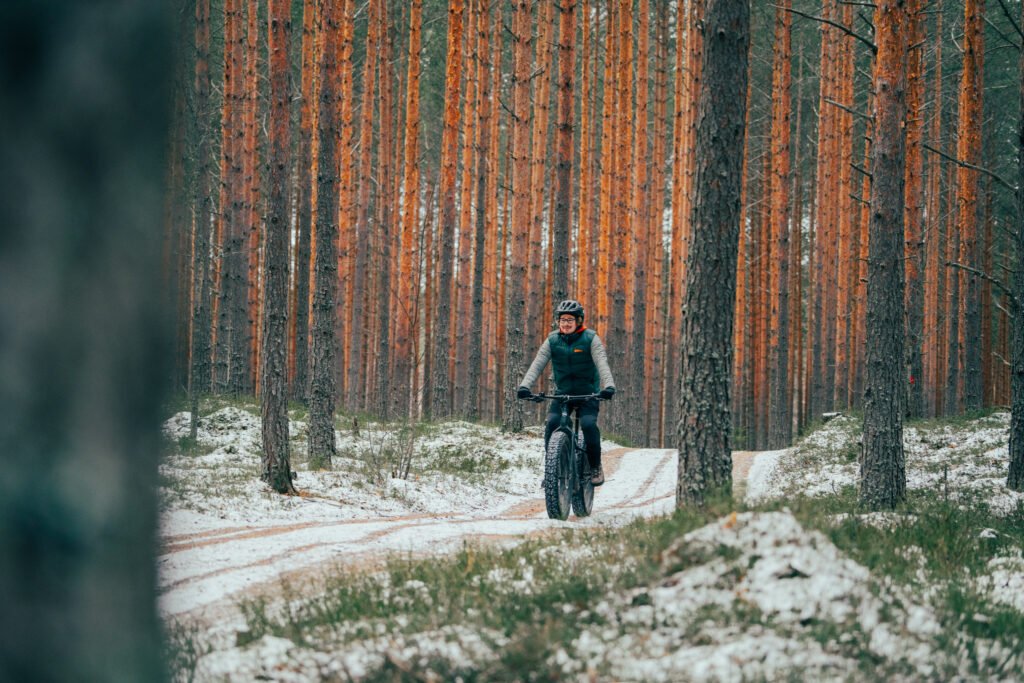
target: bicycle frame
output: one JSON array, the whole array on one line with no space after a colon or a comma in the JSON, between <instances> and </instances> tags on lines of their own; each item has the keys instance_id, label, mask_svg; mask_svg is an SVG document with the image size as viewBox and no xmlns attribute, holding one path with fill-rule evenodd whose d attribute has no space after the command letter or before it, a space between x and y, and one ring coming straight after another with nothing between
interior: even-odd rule
<instances>
[{"instance_id":1,"label":"bicycle frame","mask_svg":"<svg viewBox=\"0 0 1024 683\"><path fill-rule=\"evenodd\" d=\"M561 420L559 426L553 431L564 431L570 436L574 451L578 449L577 437L580 430L580 422L579 409L585 401L592 399L600 401L606 400L598 394L576 395L557 395L535 394L528 399L539 403L543 400L555 400L561 402ZM572 418L568 416L572 409Z\"/></svg>"},{"instance_id":2,"label":"bicycle frame","mask_svg":"<svg viewBox=\"0 0 1024 683\"><path fill-rule=\"evenodd\" d=\"M579 407L591 399L603 400L599 394L577 395L556 395L537 394L522 398L538 402L545 400L561 402L561 417L558 426L551 433L545 445L545 477L543 486L545 490L545 503L549 517L565 520L569 513L569 504L580 517L590 515L593 498L593 487L590 481L589 458L580 443L580 422ZM558 436L557 448L553 450L552 441L560 432L565 436ZM568 450L563 450L563 446L565 437L569 441Z\"/></svg>"}]
</instances>

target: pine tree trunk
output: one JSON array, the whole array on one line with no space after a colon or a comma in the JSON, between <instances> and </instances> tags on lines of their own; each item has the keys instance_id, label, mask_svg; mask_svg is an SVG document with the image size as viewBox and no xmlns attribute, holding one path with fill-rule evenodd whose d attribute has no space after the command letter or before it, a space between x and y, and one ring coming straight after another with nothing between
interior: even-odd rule
<instances>
[{"instance_id":1,"label":"pine tree trunk","mask_svg":"<svg viewBox=\"0 0 1024 683\"><path fill-rule=\"evenodd\" d=\"M663 422L670 430L674 430L677 419L676 411L678 404L674 396L679 387L680 345L680 322L675 313L681 310L686 279L685 268L688 216L684 215L684 184L685 164L684 157L686 94L684 73L686 69L686 42L691 39L693 31L689 30L685 3L679 1L676 19L676 41L673 116L673 127L670 260L668 279L669 286L665 336L664 400L662 406ZM668 439L672 438L670 431Z\"/></svg>"},{"instance_id":2,"label":"pine tree trunk","mask_svg":"<svg viewBox=\"0 0 1024 683\"><path fill-rule=\"evenodd\" d=\"M875 132L871 164L872 177L868 275L865 392L860 498L870 508L892 508L906 497L905 461L902 441L904 342L904 290L903 241L905 155L907 8L904 0L879 0L875 15L876 37L878 45L873 82Z\"/></svg>"},{"instance_id":3,"label":"pine tree trunk","mask_svg":"<svg viewBox=\"0 0 1024 683\"><path fill-rule=\"evenodd\" d=\"M646 443L659 446L662 427L660 419L663 381L663 353L664 326L662 321L665 299L663 284L663 263L664 259L663 232L665 189L666 144L668 100L667 94L668 48L668 3L657 3L657 38L655 42L655 107L652 136L654 142L652 195L648 229L649 233L649 248L646 269L651 294L647 311L646 329L645 375L648 380L646 408L645 413Z\"/></svg>"},{"instance_id":4,"label":"pine tree trunk","mask_svg":"<svg viewBox=\"0 0 1024 683\"><path fill-rule=\"evenodd\" d=\"M258 134L256 119L259 105L259 81L257 75L259 55L259 0L247 2L247 24L245 58L245 105L243 142L244 152L243 168L244 188L243 213L247 259L246 304L239 312L245 334L239 341L242 345L239 349L245 374L238 375L241 393L258 393L257 381L258 377L260 317L259 309L260 293L261 227Z\"/></svg>"},{"instance_id":5,"label":"pine tree trunk","mask_svg":"<svg viewBox=\"0 0 1024 683\"><path fill-rule=\"evenodd\" d=\"M191 408L190 436L193 440L197 439L199 394L210 392L212 379L212 307L213 287L211 273L212 210L210 193L211 157L210 137L212 133L210 118L210 0L196 0L196 23L195 104L197 125L196 182L194 205L193 264L193 292L191 366L189 387Z\"/></svg>"},{"instance_id":6,"label":"pine tree trunk","mask_svg":"<svg viewBox=\"0 0 1024 683\"><path fill-rule=\"evenodd\" d=\"M1018 150L1017 207L1017 224L1013 242L1015 254L1014 269L1018 276L1014 278L1013 294L1011 298L1014 321L1012 325L1010 381L1010 400L1011 418L1009 434L1009 464L1007 487L1016 491L1024 491L1024 324L1021 324L1020 316L1024 315L1024 277L1020 277L1024 270L1024 230L1021 226L1024 221L1024 51L1019 60L1019 93L1020 111L1017 135Z\"/></svg>"},{"instance_id":7,"label":"pine tree trunk","mask_svg":"<svg viewBox=\"0 0 1024 683\"><path fill-rule=\"evenodd\" d=\"M754 253L758 254L757 281L757 295L755 299L757 326L754 350L756 360L755 371L755 437L754 441L756 450L763 450L768 448L770 389L770 339L772 250L771 245L771 156L766 146L762 158L762 171L759 189L760 197L756 220L758 227L757 246Z\"/></svg>"},{"instance_id":8,"label":"pine tree trunk","mask_svg":"<svg viewBox=\"0 0 1024 683\"><path fill-rule=\"evenodd\" d=\"M618 9L618 0L607 0L607 26L605 38L605 54L602 99L601 147L599 160L599 206L596 271L596 287L592 290L596 298L594 309L595 313L588 324L606 334L609 311L611 240L614 228L613 217L615 188L614 184L615 126L615 113L618 90L615 86L616 72L615 68L618 42L616 38Z\"/></svg>"},{"instance_id":9,"label":"pine tree trunk","mask_svg":"<svg viewBox=\"0 0 1024 683\"><path fill-rule=\"evenodd\" d=\"M834 98L830 75L835 61L830 57L835 44L828 26L823 23L821 29L819 96L818 100L819 122L817 132L816 197L815 202L816 248L815 267L813 271L814 284L812 314L814 324L812 328L811 413L815 415L831 409L832 397L828 382L830 375L827 354L829 339L827 334L828 322L834 322L834 317L829 317L830 294L829 279L830 250L829 245L832 241L830 214L827 204L830 200L831 178L833 171L830 155L834 130L832 123L835 110L826 100ZM830 2L822 10L823 17L830 18L834 3Z\"/></svg>"},{"instance_id":10,"label":"pine tree trunk","mask_svg":"<svg viewBox=\"0 0 1024 683\"><path fill-rule=\"evenodd\" d=\"M552 62L555 0L540 0L537 4L537 38L535 46L535 61L536 87L534 92L530 160L530 209L529 268L526 283L528 290L526 336L531 345L542 337L548 328L549 312L544 295L545 288L543 235L544 197L546 168Z\"/></svg>"},{"instance_id":11,"label":"pine tree trunk","mask_svg":"<svg viewBox=\"0 0 1024 683\"><path fill-rule=\"evenodd\" d=\"M740 200L740 225L737 248L737 285L733 304L734 308L733 341L734 348L732 414L733 428L744 448L749 448L751 434L748 419L750 414L747 410L746 394L750 386L750 371L751 361L748 341L751 324L749 310L751 280L749 269L750 260L749 253L750 239L747 227L749 213L747 204L749 181L749 158L752 136L748 134L745 138L742 171L742 180ZM751 108L748 103L745 118L745 130L750 130L750 112ZM747 91L747 102L751 100L752 83L748 72Z\"/></svg>"},{"instance_id":12,"label":"pine tree trunk","mask_svg":"<svg viewBox=\"0 0 1024 683\"><path fill-rule=\"evenodd\" d=\"M336 395L336 375L337 342L335 338L338 253L338 193L337 158L340 123L340 88L334 87L339 76L339 52L342 16L347 10L345 3L323 6L320 24L323 35L324 49L321 67L322 81L319 105L319 138L316 241L313 280L312 337L310 357L310 386L308 450L311 468L330 466L335 447L333 419Z\"/></svg>"},{"instance_id":13,"label":"pine tree trunk","mask_svg":"<svg viewBox=\"0 0 1024 683\"><path fill-rule=\"evenodd\" d=\"M592 147L590 143L594 112L590 105L592 92L595 88L591 74L591 63L596 61L596 57L591 56L595 42L591 38L591 26L594 22L591 0L579 0L582 21L581 36L581 83L580 104L579 181L576 271L574 283L570 272L570 284L567 290L567 295L577 299L587 292L593 280L594 267L591 259L592 191Z\"/></svg>"},{"instance_id":14,"label":"pine tree trunk","mask_svg":"<svg viewBox=\"0 0 1024 683\"><path fill-rule=\"evenodd\" d=\"M236 314L240 306L244 313L245 305L242 281L243 238L241 233L242 155L241 137L243 114L243 20L240 0L226 0L224 7L225 16L224 33L224 71L221 154L220 263L215 350L215 392L238 392L239 358L237 351L238 338L244 334Z\"/></svg>"},{"instance_id":15,"label":"pine tree trunk","mask_svg":"<svg viewBox=\"0 0 1024 683\"><path fill-rule=\"evenodd\" d=\"M851 359L849 382L851 389L851 407L861 408L863 399L866 327L866 290L870 217L870 196L871 178L865 174L861 180L861 196L857 212L858 218L855 228L856 238L856 265L851 270L851 290L854 294L856 304L853 319ZM873 135L873 122L868 122L864 138L864 164L868 163L871 155L871 147Z\"/></svg>"},{"instance_id":16,"label":"pine tree trunk","mask_svg":"<svg viewBox=\"0 0 1024 683\"><path fill-rule=\"evenodd\" d=\"M289 277L288 249L291 188L290 95L290 75L289 54L291 27L291 0L270 0L268 10L268 47L270 78L270 113L269 130L270 162L268 173L270 192L267 211L263 284L263 323L261 359L262 432L263 442L261 478L279 493L294 493L289 452L287 398L287 289Z\"/></svg>"},{"instance_id":17,"label":"pine tree trunk","mask_svg":"<svg viewBox=\"0 0 1024 683\"><path fill-rule=\"evenodd\" d=\"M438 313L434 330L432 394L429 398L433 419L444 419L451 415L452 391L449 382L449 364L452 345L450 322L455 229L458 218L456 210L456 174L458 159L458 137L460 117L460 91L462 66L463 0L451 0L448 4L448 28L444 108L444 124L441 148L440 201L440 252L438 286Z\"/></svg>"},{"instance_id":18,"label":"pine tree trunk","mask_svg":"<svg viewBox=\"0 0 1024 683\"><path fill-rule=\"evenodd\" d=\"M636 72L636 105L632 126L634 133L630 157L632 161L632 184L630 190L631 234L628 239L634 247L629 267L631 279L631 298L630 335L628 351L632 378L627 426L627 433L636 445L646 445L647 433L644 427L646 407L645 341L649 331L645 323L647 315L647 298L650 292L647 267L632 267L632 263L647 264L652 246L650 239L650 193L648 165L651 154L648 148L649 80L649 20L650 12L648 0L638 2L638 26Z\"/></svg>"},{"instance_id":19,"label":"pine tree trunk","mask_svg":"<svg viewBox=\"0 0 1024 683\"><path fill-rule=\"evenodd\" d=\"M930 156L929 178L928 238L929 242L927 270L932 282L932 290L926 298L930 303L931 314L926 318L925 327L931 333L929 384L930 415L937 416L943 414L943 396L945 381L945 371L942 359L945 353L943 304L945 297L944 259L945 239L941 209L942 205L942 161L936 153ZM935 18L935 43L932 69L934 73L931 121L929 138L937 143L941 131L943 90L942 67L942 13L938 12Z\"/></svg>"},{"instance_id":20,"label":"pine tree trunk","mask_svg":"<svg viewBox=\"0 0 1024 683\"><path fill-rule=\"evenodd\" d=\"M984 1L965 0L963 69L961 78L959 138L956 157L962 161L976 166L982 164L981 147L984 53ZM981 333L979 278L973 272L960 270L959 277L964 344L963 391L964 410L980 410L982 403ZM960 240L959 263L976 271L979 267L977 228L978 220L978 171L960 166L957 170L957 223Z\"/></svg>"},{"instance_id":21,"label":"pine tree trunk","mask_svg":"<svg viewBox=\"0 0 1024 683\"><path fill-rule=\"evenodd\" d=\"M531 220L530 211L530 100L530 21L532 0L516 0L513 30L514 70L512 80L512 187L514 195L511 215L506 228L511 237L507 278L515 285L506 288L505 312L504 395L503 430L516 432L522 430L523 414L521 403L515 399L516 384L526 371L524 349L527 339L525 332L525 293L520 283L525 283L528 260L527 245Z\"/></svg>"},{"instance_id":22,"label":"pine tree trunk","mask_svg":"<svg viewBox=\"0 0 1024 683\"><path fill-rule=\"evenodd\" d=\"M419 152L420 59L422 10L422 0L413 0L410 7L410 20L406 93L403 199L401 242L399 257L397 315L397 327L395 335L395 360L393 382L397 413L404 415L414 414L412 398L414 384L412 380L414 360L412 349L412 338L414 333L415 299L419 291L413 289L413 276L414 242L419 209L418 199L420 180L418 156Z\"/></svg>"},{"instance_id":23,"label":"pine tree trunk","mask_svg":"<svg viewBox=\"0 0 1024 683\"><path fill-rule=\"evenodd\" d=\"M804 365L803 360L803 248L803 185L801 143L801 123L803 80L803 57L801 48L797 55L798 66L797 89L795 100L796 111L794 153L794 169L791 194L793 210L790 232L791 251L790 260L790 321L789 384L786 397L788 416L787 430L791 442L794 417L798 431L803 425L802 394Z\"/></svg>"},{"instance_id":24,"label":"pine tree trunk","mask_svg":"<svg viewBox=\"0 0 1024 683\"><path fill-rule=\"evenodd\" d=\"M164 304L165 310L174 312L175 330L173 356L174 360L172 382L175 392L187 391L189 368L190 333L191 275L193 233L191 221L187 214L191 202L187 197L185 170L186 148L186 61L177 57L177 73L174 79L174 103L172 119L174 124L169 136L169 151L167 164L163 219L164 241L162 257L162 273L167 300ZM178 23L185 22L183 13Z\"/></svg>"},{"instance_id":25,"label":"pine tree trunk","mask_svg":"<svg viewBox=\"0 0 1024 683\"><path fill-rule=\"evenodd\" d=\"M746 85L750 19L748 3L729 0L707 0L700 28L704 35L702 75L696 134L696 172L692 222L695 227L687 272L686 303L681 312L683 323L681 358L682 387L676 441L680 456L676 501L677 507L702 505L717 491L731 493L730 418L729 402L732 362L732 307L719 305L722 295L734 292L736 277L736 248L739 226L742 166L745 132Z\"/></svg>"},{"instance_id":26,"label":"pine tree trunk","mask_svg":"<svg viewBox=\"0 0 1024 683\"><path fill-rule=\"evenodd\" d=\"M558 120L556 137L557 159L556 179L553 202L555 206L552 228L553 234L553 257L551 305L570 297L569 270L572 194L574 74L575 70L575 40L576 32L575 3L571 0L561 0L559 5L558 76Z\"/></svg>"},{"instance_id":27,"label":"pine tree trunk","mask_svg":"<svg viewBox=\"0 0 1024 683\"><path fill-rule=\"evenodd\" d=\"M994 406L993 367L992 282L986 278L980 284L981 332L981 364L982 374L983 406ZM984 219L983 221L984 231L983 241L980 245L981 253L980 265L984 273L993 274L993 218L992 214L993 194L993 180L989 175L986 180Z\"/></svg>"},{"instance_id":28,"label":"pine tree trunk","mask_svg":"<svg viewBox=\"0 0 1024 683\"><path fill-rule=\"evenodd\" d=\"M365 56L363 68L359 148L360 152L360 181L355 207L357 213L354 234L356 254L352 274L352 322L349 332L351 343L347 369L347 408L352 411L362 408L365 383L365 369L367 365L363 360L365 302L367 286L366 280L369 244L370 240L369 229L370 192L372 180L373 103L379 21L377 17L381 0L371 0L369 7Z\"/></svg>"},{"instance_id":29,"label":"pine tree trunk","mask_svg":"<svg viewBox=\"0 0 1024 683\"><path fill-rule=\"evenodd\" d=\"M474 259L483 259L480 251L475 249L473 203L475 185L474 164L477 142L480 135L479 123L477 66L478 54L476 50L479 0L470 0L464 24L462 56L464 89L463 104L465 111L461 128L462 133L460 197L458 267L454 300L458 304L452 310L456 337L455 352L451 369L451 387L468 388L470 332L473 287L475 276ZM470 403L470 390L456 391L452 398L452 411L463 417L475 411L475 405ZM479 335L479 327L473 331Z\"/></svg>"},{"instance_id":30,"label":"pine tree trunk","mask_svg":"<svg viewBox=\"0 0 1024 683\"><path fill-rule=\"evenodd\" d=\"M791 413L787 395L787 384L789 375L790 279L790 154L791 14L787 9L791 7L791 0L784 0L783 6L776 9L774 66L773 73L772 148L771 205L772 237L772 271L775 276L769 290L772 302L770 353L771 380L769 384L771 390L768 447L774 449L786 448L791 442Z\"/></svg>"},{"instance_id":31,"label":"pine tree trunk","mask_svg":"<svg viewBox=\"0 0 1024 683\"><path fill-rule=\"evenodd\" d=\"M339 67L339 80L335 85L339 91L339 129L338 150L339 164L338 187L338 244L337 257L338 291L335 303L337 311L335 321L337 348L335 361L336 391L335 403L344 403L347 393L347 369L352 346L351 330L354 310L353 297L353 262L355 245L356 203L354 175L354 63L353 58L355 13L354 0L346 0L340 22Z\"/></svg>"},{"instance_id":32,"label":"pine tree trunk","mask_svg":"<svg viewBox=\"0 0 1024 683\"><path fill-rule=\"evenodd\" d=\"M835 212L838 235L836 245L836 308L834 338L835 358L833 388L835 405L839 410L850 407L850 388L851 347L850 342L854 304L851 289L857 251L851 248L854 244L855 225L851 198L853 153L852 116L847 110L840 110L836 114L838 129L838 155L835 161L839 164L833 176L839 178L833 196L833 208ZM839 93L838 102L849 110L853 107L853 80L854 76L852 47L847 39L842 38L838 50L838 79ZM845 25L852 25L852 7L844 4L841 21Z\"/></svg>"},{"instance_id":33,"label":"pine tree trunk","mask_svg":"<svg viewBox=\"0 0 1024 683\"><path fill-rule=\"evenodd\" d=\"M295 290L294 329L293 373L290 393L293 398L306 402L309 394L308 356L309 342L309 310L311 246L313 223L313 210L315 198L314 171L316 165L314 140L318 125L316 119L316 105L319 101L316 52L315 45L318 32L316 0L304 0L301 76L302 98L300 112L298 157L298 206L296 214L296 234L294 286Z\"/></svg>"},{"instance_id":34,"label":"pine tree trunk","mask_svg":"<svg viewBox=\"0 0 1024 683\"><path fill-rule=\"evenodd\" d=\"M474 219L474 261L471 311L467 313L472 317L471 329L477 331L484 330L485 286L485 277L494 247L488 248L488 200L492 185L489 181L496 173L496 169L489 167L489 152L491 145L491 113L490 12L490 0L478 0L476 33L477 75L477 98L476 109L478 134L476 138L475 183L476 209ZM484 338L468 345L468 358L466 416L471 419L478 419L481 415L481 386L485 378L483 363L485 345L491 342L490 335L485 333ZM491 310L489 317L493 317L497 311Z\"/></svg>"},{"instance_id":35,"label":"pine tree trunk","mask_svg":"<svg viewBox=\"0 0 1024 683\"><path fill-rule=\"evenodd\" d=\"M379 419L386 420L394 404L391 383L391 350L394 345L390 337L392 320L394 279L397 275L394 263L396 233L391 210L392 204L391 196L397 196L397 192L392 192L392 161L396 148L393 131L393 67L392 62L394 36L389 24L388 1L384 0L379 3L379 50L380 54L379 83L380 98L378 102L379 138L377 153L378 182L381 190L378 194L377 209L381 245L379 290L380 296L376 335L376 372L377 390L375 407Z\"/></svg>"},{"instance_id":36,"label":"pine tree trunk","mask_svg":"<svg viewBox=\"0 0 1024 683\"><path fill-rule=\"evenodd\" d=\"M945 318L947 322L945 342L945 361L944 415L953 416L959 412L960 402L959 390L960 384L960 308L959 304L961 295L959 271L950 266L944 266L946 282ZM951 261L959 251L959 230L954 218L956 214L955 205L954 195L958 193L956 182L957 172L955 166L949 165L948 170L947 195L947 214L946 255Z\"/></svg>"},{"instance_id":37,"label":"pine tree trunk","mask_svg":"<svg viewBox=\"0 0 1024 683\"><path fill-rule=\"evenodd\" d=\"M906 230L905 247L907 287L906 294L906 330L908 387L907 402L907 417L920 418L924 415L923 396L923 382L924 376L922 355L924 291L923 272L924 255L922 234L923 206L923 167L922 144L923 131L924 55L923 4L920 0L910 0L909 5L909 43L912 47L908 57L907 162L906 175Z\"/></svg>"}]
</instances>

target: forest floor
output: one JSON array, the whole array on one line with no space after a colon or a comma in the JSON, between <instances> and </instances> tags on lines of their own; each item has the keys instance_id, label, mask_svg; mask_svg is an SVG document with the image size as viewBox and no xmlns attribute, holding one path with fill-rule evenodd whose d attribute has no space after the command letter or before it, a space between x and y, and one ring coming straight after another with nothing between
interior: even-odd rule
<instances>
[{"instance_id":1,"label":"forest floor","mask_svg":"<svg viewBox=\"0 0 1024 683\"><path fill-rule=\"evenodd\" d=\"M540 486L540 429L510 436L493 427L462 422L410 425L338 424L339 453L329 470L309 471L305 461L305 415L292 411L293 462L301 497L274 496L259 481L259 406L211 401L204 407L198 443L187 440L188 413L177 413L164 424L170 450L161 467L163 512L159 574L159 606L169 628L172 667L178 680L547 680L733 680L798 676L838 679L863 676L1021 678L1024 667L1019 640L1024 629L1024 497L1005 489L1007 415L998 413L955 422L919 422L905 429L910 504L894 514L862 513L856 505L858 419L840 415L782 452L734 452L734 498L701 513L673 514L676 479L675 451L623 448L604 442L607 483L596 491L593 516L562 521L546 519Z\"/></svg>"}]
</instances>

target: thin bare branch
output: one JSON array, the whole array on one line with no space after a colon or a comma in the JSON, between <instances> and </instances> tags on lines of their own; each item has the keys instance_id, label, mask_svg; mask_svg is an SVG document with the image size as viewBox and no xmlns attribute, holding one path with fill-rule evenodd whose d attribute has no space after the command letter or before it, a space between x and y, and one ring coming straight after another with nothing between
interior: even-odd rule
<instances>
[{"instance_id":1,"label":"thin bare branch","mask_svg":"<svg viewBox=\"0 0 1024 683\"><path fill-rule=\"evenodd\" d=\"M1007 43L1015 48L1019 51L1020 47L1017 43L1008 36L986 16L984 19L985 23L990 27ZM994 50L986 47L986 54Z\"/></svg>"},{"instance_id":2,"label":"thin bare branch","mask_svg":"<svg viewBox=\"0 0 1024 683\"><path fill-rule=\"evenodd\" d=\"M962 167L980 172L989 176L1011 191L1016 192L1016 187L991 170L960 160L941 151L927 144L923 144L924 148Z\"/></svg>"},{"instance_id":3,"label":"thin bare branch","mask_svg":"<svg viewBox=\"0 0 1024 683\"><path fill-rule=\"evenodd\" d=\"M855 116L868 120L872 119L870 115L853 109L831 99L825 98L824 101Z\"/></svg>"},{"instance_id":4,"label":"thin bare branch","mask_svg":"<svg viewBox=\"0 0 1024 683\"><path fill-rule=\"evenodd\" d=\"M973 274L991 283L1007 295L1012 307L1017 308L1018 304L1014 292L1006 285L999 280L982 271L962 264L958 262L946 261L945 265L949 267L957 268Z\"/></svg>"},{"instance_id":5,"label":"thin bare branch","mask_svg":"<svg viewBox=\"0 0 1024 683\"><path fill-rule=\"evenodd\" d=\"M999 0L999 2L1004 14L1010 22L1018 34L1024 39L1024 32L1009 10L1005 3L1005 0Z\"/></svg>"},{"instance_id":6,"label":"thin bare branch","mask_svg":"<svg viewBox=\"0 0 1024 683\"><path fill-rule=\"evenodd\" d=\"M784 10L810 20L826 24L835 27L847 35L856 39L862 42L870 48L873 54L877 52L877 46L869 39L855 32L851 29L840 23L824 18L805 13L791 8L787 8L776 5L768 5L771 7Z\"/></svg>"},{"instance_id":7,"label":"thin bare branch","mask_svg":"<svg viewBox=\"0 0 1024 683\"><path fill-rule=\"evenodd\" d=\"M857 171L868 178L873 180L872 174L866 169L861 167L856 164L851 163L850 165L852 169Z\"/></svg>"}]
</instances>

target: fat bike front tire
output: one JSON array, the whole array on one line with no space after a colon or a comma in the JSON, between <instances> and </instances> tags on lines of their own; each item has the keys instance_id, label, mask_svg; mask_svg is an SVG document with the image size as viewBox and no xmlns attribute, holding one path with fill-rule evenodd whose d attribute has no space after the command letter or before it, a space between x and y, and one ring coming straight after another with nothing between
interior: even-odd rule
<instances>
[{"instance_id":1,"label":"fat bike front tire","mask_svg":"<svg viewBox=\"0 0 1024 683\"><path fill-rule=\"evenodd\" d=\"M577 461L574 465L579 473L578 484L572 492L572 506L574 514L578 517L585 517L591 514L594 496L594 487L591 481L591 472L587 454L585 450L576 450Z\"/></svg>"},{"instance_id":2,"label":"fat bike front tire","mask_svg":"<svg viewBox=\"0 0 1024 683\"><path fill-rule=\"evenodd\" d=\"M546 508L549 518L563 520L567 519L570 511L571 485L571 472L570 468L576 465L571 462L572 446L569 438L564 432L556 431L550 437L545 457L544 491Z\"/></svg>"}]
</instances>

